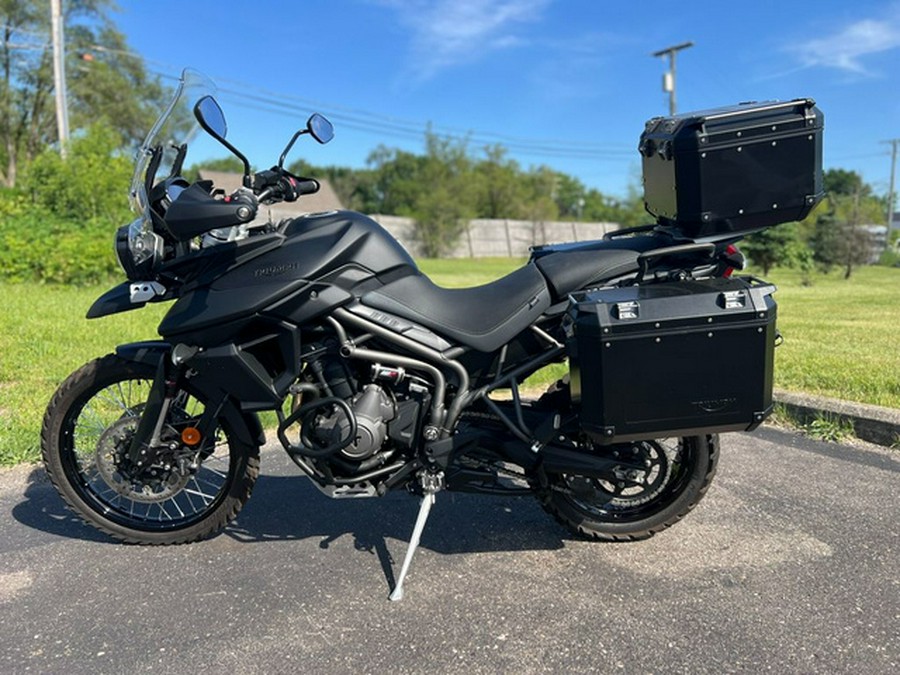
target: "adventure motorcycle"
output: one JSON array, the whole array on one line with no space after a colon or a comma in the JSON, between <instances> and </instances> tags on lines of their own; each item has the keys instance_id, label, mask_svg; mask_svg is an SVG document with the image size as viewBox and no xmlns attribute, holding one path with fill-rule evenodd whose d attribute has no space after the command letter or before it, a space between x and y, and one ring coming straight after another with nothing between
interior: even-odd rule
<instances>
[{"instance_id":1,"label":"adventure motorcycle","mask_svg":"<svg viewBox=\"0 0 900 675\"><path fill-rule=\"evenodd\" d=\"M753 429L770 413L775 309L771 284L730 275L744 260L733 244L747 233L804 216L821 198L821 114L810 100L737 106L650 121L641 139L646 203L656 222L593 241L535 247L527 264L503 278L476 288L446 290L429 281L403 247L372 219L349 210L310 214L276 223L254 223L260 206L297 199L320 189L317 180L292 175L283 166L289 150L302 134L326 144L333 136L332 124L316 113L291 140L274 168L253 174L247 159L226 140L226 121L206 77L186 70L174 99L140 147L130 196L138 219L116 232L115 252L128 280L100 297L87 313L91 319L163 301L175 301L157 329L163 340L126 344L78 369L62 383L49 405L42 428L42 456L53 483L69 506L90 524L124 543L165 544L192 542L219 531L239 513L257 478L264 431L256 413L276 411L278 439L295 463L325 495L337 498L375 497L401 487L423 498L393 599L397 598L436 493L444 489L503 495L533 494L549 513L577 534L608 541L645 539L677 522L701 500L715 475L721 431ZM231 151L244 165L243 187L228 196L207 180L188 181L180 174L196 124ZM520 395L523 380L545 366L568 361L569 374L534 401Z\"/></svg>"}]
</instances>

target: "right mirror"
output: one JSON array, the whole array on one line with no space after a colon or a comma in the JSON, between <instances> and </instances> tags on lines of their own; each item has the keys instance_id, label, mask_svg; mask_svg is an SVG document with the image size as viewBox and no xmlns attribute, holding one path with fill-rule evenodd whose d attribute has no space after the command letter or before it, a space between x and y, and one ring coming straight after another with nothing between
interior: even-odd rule
<instances>
[{"instance_id":1,"label":"right mirror","mask_svg":"<svg viewBox=\"0 0 900 675\"><path fill-rule=\"evenodd\" d=\"M308 120L307 125L307 130L319 143L324 144L332 140L334 136L334 128L330 121L322 115L318 113L314 113Z\"/></svg>"}]
</instances>

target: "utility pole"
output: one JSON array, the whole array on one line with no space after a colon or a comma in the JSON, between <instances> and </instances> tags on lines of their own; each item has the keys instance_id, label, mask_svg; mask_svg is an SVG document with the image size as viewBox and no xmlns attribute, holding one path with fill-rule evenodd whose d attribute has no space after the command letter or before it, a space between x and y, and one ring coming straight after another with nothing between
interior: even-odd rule
<instances>
[{"instance_id":1,"label":"utility pole","mask_svg":"<svg viewBox=\"0 0 900 675\"><path fill-rule=\"evenodd\" d=\"M883 142L892 145L892 151L891 170L888 197L887 217L888 241L890 241L890 237L893 227L894 204L895 198L895 179L898 148L898 144L900 144L900 139L893 139Z\"/></svg>"},{"instance_id":2,"label":"utility pole","mask_svg":"<svg viewBox=\"0 0 900 675\"><path fill-rule=\"evenodd\" d=\"M50 0L51 8L51 25L53 56L54 81L56 102L56 113L61 156L65 158L69 132L66 85L63 17L61 7L61 0Z\"/></svg>"},{"instance_id":3,"label":"utility pole","mask_svg":"<svg viewBox=\"0 0 900 675\"><path fill-rule=\"evenodd\" d=\"M669 70L664 74L663 85L663 91L669 92L669 112L673 117L676 113L676 53L682 50L693 46L695 44L691 41L665 48L656 52L652 53L652 57L663 57L668 56L669 64Z\"/></svg>"}]
</instances>

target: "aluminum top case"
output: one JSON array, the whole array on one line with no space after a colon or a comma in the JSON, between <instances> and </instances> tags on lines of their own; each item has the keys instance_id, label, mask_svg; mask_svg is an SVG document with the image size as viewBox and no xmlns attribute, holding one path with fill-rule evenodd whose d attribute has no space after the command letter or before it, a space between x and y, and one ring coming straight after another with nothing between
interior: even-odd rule
<instances>
[{"instance_id":1,"label":"aluminum top case","mask_svg":"<svg viewBox=\"0 0 900 675\"><path fill-rule=\"evenodd\" d=\"M566 324L572 399L579 412L580 426L594 441L600 444L756 428L772 410L776 307L772 294L776 287L752 277L662 283L582 292L571 295Z\"/></svg>"},{"instance_id":2,"label":"aluminum top case","mask_svg":"<svg viewBox=\"0 0 900 675\"><path fill-rule=\"evenodd\" d=\"M822 177L822 143L824 116L811 99L798 99L786 102L750 103L648 120L640 141L645 207L661 224L673 226L691 239L722 238L733 233L740 235L781 223L803 219L824 196Z\"/></svg>"}]
</instances>

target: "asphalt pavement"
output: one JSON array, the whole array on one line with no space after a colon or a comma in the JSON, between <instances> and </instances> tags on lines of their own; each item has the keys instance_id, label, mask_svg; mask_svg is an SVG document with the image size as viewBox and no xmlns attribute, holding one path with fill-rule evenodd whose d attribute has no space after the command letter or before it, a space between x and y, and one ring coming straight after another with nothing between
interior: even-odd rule
<instances>
[{"instance_id":1,"label":"asphalt pavement","mask_svg":"<svg viewBox=\"0 0 900 675\"><path fill-rule=\"evenodd\" d=\"M418 502L403 494L364 500L331 500L319 493L278 450L266 450L255 492L234 526L212 540L186 546L153 548L117 544L71 517L38 466L0 471L0 597L0 672L118 673L159 671L169 673L494 672L761 672L897 673L900 661L900 452L877 446L855 447L824 443L766 427L752 434L725 435L718 476L704 501L685 520L648 542L601 545L572 538L531 499L439 494L400 602L387 601L415 518Z\"/></svg>"}]
</instances>

